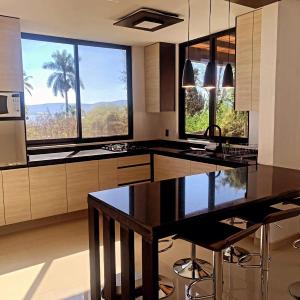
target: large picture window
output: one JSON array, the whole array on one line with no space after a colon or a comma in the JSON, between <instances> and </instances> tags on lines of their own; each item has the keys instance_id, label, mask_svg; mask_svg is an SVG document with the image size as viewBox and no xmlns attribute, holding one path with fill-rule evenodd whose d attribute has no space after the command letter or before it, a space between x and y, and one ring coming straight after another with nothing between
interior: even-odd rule
<instances>
[{"instance_id":1,"label":"large picture window","mask_svg":"<svg viewBox=\"0 0 300 300\"><path fill-rule=\"evenodd\" d=\"M194 69L196 88L186 89L180 88L179 120L180 138L202 138L206 129L209 125L216 124L221 127L223 140L230 140L234 142L248 142L248 112L238 112L234 110L234 98L235 96L234 89L222 88L223 76L226 65L229 60L235 72L235 30L229 30L206 37L194 40L190 42L190 58ZM210 59L215 67L215 88L211 89L207 89L203 88L203 83L206 66ZM180 44L180 70L183 71L183 65L187 56L187 43ZM214 138L216 132L210 131L210 137ZM230 44L229 41L229 34L230 36Z\"/></svg>"},{"instance_id":2,"label":"large picture window","mask_svg":"<svg viewBox=\"0 0 300 300\"><path fill-rule=\"evenodd\" d=\"M131 47L115 45L28 34L22 34L22 49L24 72L24 89L27 141L32 144L75 141L112 140L132 138L132 110L131 87Z\"/></svg>"}]
</instances>

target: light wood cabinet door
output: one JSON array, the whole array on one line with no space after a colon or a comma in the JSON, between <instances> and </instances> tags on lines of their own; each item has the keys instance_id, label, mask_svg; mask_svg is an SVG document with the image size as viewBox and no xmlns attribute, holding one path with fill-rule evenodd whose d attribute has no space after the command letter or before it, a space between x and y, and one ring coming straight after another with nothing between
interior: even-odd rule
<instances>
[{"instance_id":1,"label":"light wood cabinet door","mask_svg":"<svg viewBox=\"0 0 300 300\"><path fill-rule=\"evenodd\" d=\"M261 41L262 19L262 10L256 10L258 11L254 11L254 17L253 15L254 20L253 25L253 55L252 78L252 96L251 111L259 111L260 87L260 76L261 54Z\"/></svg>"},{"instance_id":2,"label":"light wood cabinet door","mask_svg":"<svg viewBox=\"0 0 300 300\"><path fill-rule=\"evenodd\" d=\"M6 224L11 224L19 222L26 221L31 219L31 206L29 186L29 181L28 168L18 169L8 170L2 171L3 179L3 188L4 200L5 214Z\"/></svg>"},{"instance_id":3,"label":"light wood cabinet door","mask_svg":"<svg viewBox=\"0 0 300 300\"><path fill-rule=\"evenodd\" d=\"M2 173L0 170L0 226L5 225L4 210L3 194L2 183Z\"/></svg>"},{"instance_id":4,"label":"light wood cabinet door","mask_svg":"<svg viewBox=\"0 0 300 300\"><path fill-rule=\"evenodd\" d=\"M257 10L237 17L236 22L236 87L235 106L235 110L240 111L259 111L260 87L260 72L261 50L261 37L262 15L262 10Z\"/></svg>"},{"instance_id":5,"label":"light wood cabinet door","mask_svg":"<svg viewBox=\"0 0 300 300\"><path fill-rule=\"evenodd\" d=\"M99 189L102 190L107 189L114 188L118 186L118 161L117 157L112 159L107 159L99 160Z\"/></svg>"},{"instance_id":6,"label":"light wood cabinet door","mask_svg":"<svg viewBox=\"0 0 300 300\"><path fill-rule=\"evenodd\" d=\"M154 158L154 180L157 181L168 179L181 177L185 176L190 175L190 161L182 159L180 159L164 156L159 155L155 155Z\"/></svg>"},{"instance_id":7,"label":"light wood cabinet door","mask_svg":"<svg viewBox=\"0 0 300 300\"><path fill-rule=\"evenodd\" d=\"M240 111L251 111L252 87L252 73L253 51L253 12L251 12L238 17L237 16L236 23L236 91L235 106L235 110Z\"/></svg>"},{"instance_id":8,"label":"light wood cabinet door","mask_svg":"<svg viewBox=\"0 0 300 300\"><path fill-rule=\"evenodd\" d=\"M210 164L199 162L192 161L190 162L191 166L191 174L199 174L204 173L215 172L217 170L217 166L213 164Z\"/></svg>"},{"instance_id":9,"label":"light wood cabinet door","mask_svg":"<svg viewBox=\"0 0 300 300\"><path fill-rule=\"evenodd\" d=\"M160 112L160 43L156 43L145 47L145 86L146 108L146 112Z\"/></svg>"},{"instance_id":10,"label":"light wood cabinet door","mask_svg":"<svg viewBox=\"0 0 300 300\"><path fill-rule=\"evenodd\" d=\"M143 164L150 164L150 155L148 154L144 155L140 155L124 157L118 158L118 166L119 168L122 167L138 165Z\"/></svg>"},{"instance_id":11,"label":"light wood cabinet door","mask_svg":"<svg viewBox=\"0 0 300 300\"><path fill-rule=\"evenodd\" d=\"M134 183L141 181L150 181L151 179L151 169L150 165L141 165L143 166L138 166L126 168L122 168L118 170L118 185L120 185Z\"/></svg>"},{"instance_id":12,"label":"light wood cabinet door","mask_svg":"<svg viewBox=\"0 0 300 300\"><path fill-rule=\"evenodd\" d=\"M66 164L67 184L67 192L68 208L68 212L86 209L88 205L87 204L87 199L88 193L98 191L98 178L99 174L98 167L98 161L88 161L84 162L72 163Z\"/></svg>"},{"instance_id":13,"label":"light wood cabinet door","mask_svg":"<svg viewBox=\"0 0 300 300\"><path fill-rule=\"evenodd\" d=\"M31 203L32 218L36 219L59 214L66 213L67 211L66 170L65 163L60 165L46 166L29 168L30 187Z\"/></svg>"},{"instance_id":14,"label":"light wood cabinet door","mask_svg":"<svg viewBox=\"0 0 300 300\"><path fill-rule=\"evenodd\" d=\"M232 170L233 168L225 166L217 165L217 171Z\"/></svg>"},{"instance_id":15,"label":"light wood cabinet door","mask_svg":"<svg viewBox=\"0 0 300 300\"><path fill-rule=\"evenodd\" d=\"M0 38L1 42L0 53L0 91L16 91L23 92L23 79L21 41L20 20L16 18L0 16Z\"/></svg>"}]
</instances>

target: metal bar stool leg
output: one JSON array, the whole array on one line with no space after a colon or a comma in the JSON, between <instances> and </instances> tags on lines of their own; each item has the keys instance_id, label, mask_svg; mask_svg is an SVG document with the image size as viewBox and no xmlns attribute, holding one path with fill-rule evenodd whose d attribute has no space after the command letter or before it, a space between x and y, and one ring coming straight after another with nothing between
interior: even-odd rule
<instances>
[{"instance_id":1,"label":"metal bar stool leg","mask_svg":"<svg viewBox=\"0 0 300 300\"><path fill-rule=\"evenodd\" d=\"M191 244L191 257L182 259L179 260L174 263L173 268L174 272L180 276L189 279L201 280L210 279L212 278L212 265L208 262L204 260L196 258L196 246L195 244Z\"/></svg>"},{"instance_id":2,"label":"metal bar stool leg","mask_svg":"<svg viewBox=\"0 0 300 300\"><path fill-rule=\"evenodd\" d=\"M267 300L268 298L268 291L269 271L270 251L270 224L266 224L262 226L261 231L261 300Z\"/></svg>"}]
</instances>

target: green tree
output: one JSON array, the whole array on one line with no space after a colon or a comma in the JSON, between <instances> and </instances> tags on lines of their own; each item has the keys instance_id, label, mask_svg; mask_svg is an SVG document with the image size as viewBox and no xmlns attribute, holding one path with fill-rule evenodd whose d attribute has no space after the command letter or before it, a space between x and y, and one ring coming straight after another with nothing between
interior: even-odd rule
<instances>
[{"instance_id":1,"label":"green tree","mask_svg":"<svg viewBox=\"0 0 300 300\"><path fill-rule=\"evenodd\" d=\"M76 84L76 78L74 60L73 56L65 50L60 51L58 50L52 54L52 61L44 63L43 68L53 71L48 78L47 84L48 88L52 88L54 96L57 96L59 92L65 100L66 108L66 115L68 115L70 107L69 106L69 102L68 93L70 89L75 90ZM80 83L81 89L85 87L80 79Z\"/></svg>"},{"instance_id":2,"label":"green tree","mask_svg":"<svg viewBox=\"0 0 300 300\"><path fill-rule=\"evenodd\" d=\"M33 90L33 86L32 85L29 81L30 81L31 78L32 80L32 76L27 75L26 72L23 72L23 76L24 88L30 95L32 95L31 91Z\"/></svg>"}]
</instances>

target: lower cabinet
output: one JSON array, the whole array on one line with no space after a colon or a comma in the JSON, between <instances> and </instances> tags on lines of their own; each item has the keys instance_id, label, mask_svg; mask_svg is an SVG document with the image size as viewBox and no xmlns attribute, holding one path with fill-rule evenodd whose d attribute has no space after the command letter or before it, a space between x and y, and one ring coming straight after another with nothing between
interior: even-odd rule
<instances>
[{"instance_id":1,"label":"lower cabinet","mask_svg":"<svg viewBox=\"0 0 300 300\"><path fill-rule=\"evenodd\" d=\"M2 174L0 171L0 226L1 226L5 225L4 208L3 196L2 181Z\"/></svg>"},{"instance_id":2,"label":"lower cabinet","mask_svg":"<svg viewBox=\"0 0 300 300\"><path fill-rule=\"evenodd\" d=\"M67 189L68 211L69 212L86 209L87 207L87 196L89 192L94 192L98 190L98 161L88 161L86 162L70 163L66 165Z\"/></svg>"},{"instance_id":3,"label":"lower cabinet","mask_svg":"<svg viewBox=\"0 0 300 300\"><path fill-rule=\"evenodd\" d=\"M4 206L5 210L5 216L6 224L10 224L25 221L31 220L31 206L29 186L29 181L28 168L16 169L2 171L3 185Z\"/></svg>"},{"instance_id":4,"label":"lower cabinet","mask_svg":"<svg viewBox=\"0 0 300 300\"><path fill-rule=\"evenodd\" d=\"M151 169L150 164L148 165L144 165L131 167L118 169L118 185L121 185L133 183L144 181L150 181L151 179Z\"/></svg>"},{"instance_id":5,"label":"lower cabinet","mask_svg":"<svg viewBox=\"0 0 300 300\"><path fill-rule=\"evenodd\" d=\"M234 169L230 167L217 165L217 171L231 170Z\"/></svg>"},{"instance_id":6,"label":"lower cabinet","mask_svg":"<svg viewBox=\"0 0 300 300\"><path fill-rule=\"evenodd\" d=\"M99 160L99 189L102 190L118 187L118 160L116 157L115 159L111 159Z\"/></svg>"},{"instance_id":7,"label":"lower cabinet","mask_svg":"<svg viewBox=\"0 0 300 300\"><path fill-rule=\"evenodd\" d=\"M190 175L190 161L188 160L158 155L154 155L154 180L157 181L175 178Z\"/></svg>"},{"instance_id":8,"label":"lower cabinet","mask_svg":"<svg viewBox=\"0 0 300 300\"><path fill-rule=\"evenodd\" d=\"M200 162L191 161L191 174L198 174L211 172L215 172L217 170L217 166L213 164L209 164Z\"/></svg>"},{"instance_id":9,"label":"lower cabinet","mask_svg":"<svg viewBox=\"0 0 300 300\"><path fill-rule=\"evenodd\" d=\"M66 166L63 164L59 165L55 165L29 168L30 187L31 203L32 219L36 219L55 215L65 213L67 212L67 203L66 180Z\"/></svg>"}]
</instances>

